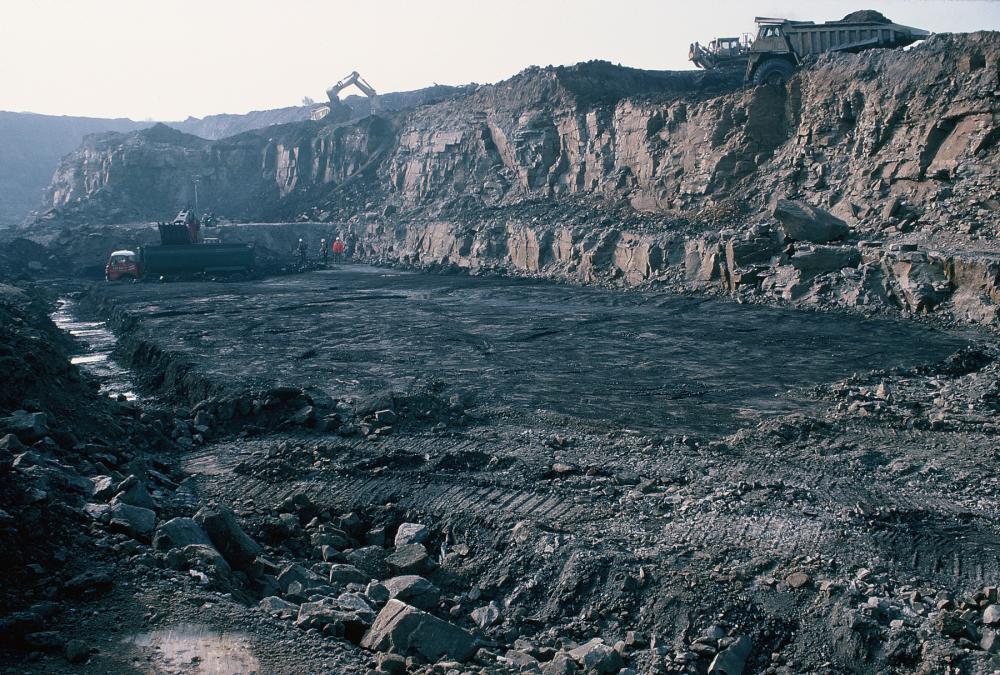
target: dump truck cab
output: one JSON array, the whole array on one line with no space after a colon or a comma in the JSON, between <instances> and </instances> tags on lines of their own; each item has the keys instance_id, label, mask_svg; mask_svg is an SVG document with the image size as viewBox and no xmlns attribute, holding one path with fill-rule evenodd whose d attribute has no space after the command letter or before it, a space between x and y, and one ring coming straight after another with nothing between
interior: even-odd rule
<instances>
[{"instance_id":1,"label":"dump truck cab","mask_svg":"<svg viewBox=\"0 0 1000 675\"><path fill-rule=\"evenodd\" d=\"M782 84L789 78L801 61L792 48L787 34L786 25L797 23L781 19L774 19L757 17L758 33L750 49L747 66L747 80L760 84Z\"/></svg>"},{"instance_id":2,"label":"dump truck cab","mask_svg":"<svg viewBox=\"0 0 1000 675\"><path fill-rule=\"evenodd\" d=\"M138 255L134 251L128 250L118 250L111 253L105 268L106 278L107 281L115 281L123 279L129 279L134 280L139 278L141 274Z\"/></svg>"},{"instance_id":3,"label":"dump truck cab","mask_svg":"<svg viewBox=\"0 0 1000 675\"><path fill-rule=\"evenodd\" d=\"M793 23L782 19L767 19L757 17L758 33L754 41L752 52L756 54L791 54L792 52L782 25Z\"/></svg>"}]
</instances>

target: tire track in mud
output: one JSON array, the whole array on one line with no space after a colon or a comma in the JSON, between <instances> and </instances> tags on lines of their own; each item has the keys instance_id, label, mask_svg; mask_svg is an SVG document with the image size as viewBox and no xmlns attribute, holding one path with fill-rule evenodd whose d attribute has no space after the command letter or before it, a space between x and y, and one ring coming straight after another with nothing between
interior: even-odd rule
<instances>
[{"instance_id":1,"label":"tire track in mud","mask_svg":"<svg viewBox=\"0 0 1000 675\"><path fill-rule=\"evenodd\" d=\"M631 502L619 497L630 488L616 487L608 498L597 490L609 482L541 484L536 474L513 476L491 470L475 457L529 457L517 443L403 433L376 441L335 439L337 444L367 464L318 473L315 477L275 482L244 476L233 480L233 469L251 454L231 451L232 445L211 446L187 456L186 470L199 476L196 485L203 495L238 502L251 497L258 508L274 508L290 495L304 491L317 502L343 511L392 501L401 507L442 517L461 514L474 515L489 527L508 528L519 519L637 547L639 538L661 548L716 551L743 550L762 557L819 555L836 558L841 564L862 567L875 560L952 586L998 578L1000 547L994 508L969 506L969 491L951 493L929 479L911 490L884 484L876 466L853 471L846 461L784 448L769 453L759 444L752 453L715 455L669 453L654 457L618 457L605 446L584 444L572 453L577 461L677 480L677 497L696 504L683 510L653 494ZM150 333L134 330L149 321L109 298L104 309L132 341L137 366L162 374L193 402L219 389L218 374L187 366L190 355L164 348ZM478 350L508 349L578 332L583 324L605 326L604 333L618 345L623 338L611 329L623 319L590 308L588 313L567 315L554 326L529 322L511 327L502 340L477 333L450 333L448 339ZM313 315L311 310L331 302L314 288L294 305L287 302L295 294L264 288L283 312L297 316L295 324L270 327L275 334L300 330L302 322L328 324L333 318ZM891 453L893 446L912 445L911 455L926 451L928 436L877 427L847 432L854 444ZM699 398L700 389L669 387L659 380L645 388L631 382L618 388L606 375L601 386L622 401L632 395ZM759 501L745 500L736 485L762 481L769 491ZM351 326L353 339L381 335L382 325ZM508 372L524 379L522 364L509 361L485 372ZM562 401L551 410L538 419L562 418ZM524 289L485 289L486 294L525 293ZM746 405L768 410L769 403L748 399ZM444 310L440 305L422 303L420 310ZM757 331L757 326L741 326L733 332ZM579 420L577 429L590 429L588 420ZM490 311L507 310L505 302ZM702 417L714 412L703 406ZM789 337L771 336L779 342Z\"/></svg>"},{"instance_id":2,"label":"tire track in mud","mask_svg":"<svg viewBox=\"0 0 1000 675\"><path fill-rule=\"evenodd\" d=\"M924 484L918 492L899 490L879 480L880 476L851 476L836 462L825 462L820 456L805 460L807 466L797 463L798 456L780 458L755 458L733 462L726 470L733 479L751 481L760 476L775 476L785 485L804 487L811 498L820 521L829 521L815 535L814 550L859 551L855 557L863 559L859 546L863 546L869 556L892 561L904 572L907 568L926 576L940 576L967 581L991 581L1000 576L1000 535L996 528L996 506L982 503L978 510ZM849 433L862 447L926 445L929 432L914 430L900 431L866 427ZM831 534L846 526L852 526L856 536L848 537ZM812 524L801 524L801 530L814 529ZM776 545L782 546L787 543L780 537Z\"/></svg>"},{"instance_id":3,"label":"tire track in mud","mask_svg":"<svg viewBox=\"0 0 1000 675\"><path fill-rule=\"evenodd\" d=\"M232 481L232 474L238 464L249 457L250 453L220 453L210 445L204 450L187 455L182 467L186 472L199 476L199 487L206 497L251 498L258 507L275 507L292 494L304 492L317 503L332 506L345 511L391 501L404 508L410 508L441 516L459 512L502 514L505 519L529 518L551 527L556 527L611 518L612 511L604 507L578 503L579 496L555 493L551 490L520 489L509 485L500 485L494 480L453 472L434 475L415 471L403 471L393 475L343 476L327 473L316 479L275 483L242 475L239 481ZM439 453L444 449L451 454L465 453L478 444L464 439L447 445L439 438L418 438L415 446L419 449L432 444ZM370 441L355 442L358 447L371 446Z\"/></svg>"},{"instance_id":4,"label":"tire track in mud","mask_svg":"<svg viewBox=\"0 0 1000 675\"><path fill-rule=\"evenodd\" d=\"M201 498L252 499L256 509L273 509L289 496L304 491L315 503L345 511L393 502L401 508L440 517L470 515L497 528L510 528L517 520L531 520L546 528L583 534L599 533L603 539L637 546L643 537L662 549L744 552L759 556L786 559L802 556L833 558L842 566L863 568L877 560L900 571L956 588L970 587L997 578L1000 567L1000 540L992 523L942 495L921 497L887 490L882 485L849 483L850 477L836 472L837 465L798 466L787 458L753 457L737 459L726 466L725 488L766 476L777 476L785 486L803 486L813 498L807 506L771 499L757 506L738 497L718 508L668 509L649 519L640 518L663 500L661 494L633 502L597 496L580 486L526 488L509 477L478 469L438 471L430 461L411 468L384 466L373 476L370 471L329 470L309 479L274 482L243 476L235 482L231 475L235 466L252 455L246 451L231 452L231 446L208 446L186 458L184 469L197 476ZM395 455L413 457L433 452L438 458L476 453L493 457L491 445L470 438L448 439L432 436L398 436L376 441L354 440L342 444L345 451L378 460ZM865 518L854 512L858 503L875 504L903 513L901 519ZM700 469L688 456L665 463L679 473ZM707 484L696 482L687 486L687 494L694 500L711 493ZM915 523L906 519L913 513L921 517Z\"/></svg>"}]
</instances>

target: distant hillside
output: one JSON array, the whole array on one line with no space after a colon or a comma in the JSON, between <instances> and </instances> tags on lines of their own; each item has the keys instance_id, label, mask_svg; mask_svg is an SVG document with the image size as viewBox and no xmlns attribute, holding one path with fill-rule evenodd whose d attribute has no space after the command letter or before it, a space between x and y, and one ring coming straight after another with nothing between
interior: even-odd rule
<instances>
[{"instance_id":1,"label":"distant hillside","mask_svg":"<svg viewBox=\"0 0 1000 675\"><path fill-rule=\"evenodd\" d=\"M311 110L317 106L295 106L270 110L254 111L244 114L222 114L210 115L203 118L189 117L181 122L164 122L169 126L189 134L210 140L215 140L277 124L301 121L309 118Z\"/></svg>"}]
</instances>

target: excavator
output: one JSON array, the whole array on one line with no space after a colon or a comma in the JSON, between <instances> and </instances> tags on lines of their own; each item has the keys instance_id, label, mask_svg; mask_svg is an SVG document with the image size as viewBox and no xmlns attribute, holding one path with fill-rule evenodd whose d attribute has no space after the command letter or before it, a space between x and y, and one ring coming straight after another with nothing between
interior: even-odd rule
<instances>
[{"instance_id":1,"label":"excavator","mask_svg":"<svg viewBox=\"0 0 1000 675\"><path fill-rule=\"evenodd\" d=\"M356 71L354 71L331 87L326 92L329 99L329 105L318 108L313 111L311 117L315 120L329 117L337 121L343 121L349 118L350 110L338 97L340 92L351 85L355 86L370 99L372 113L376 111L377 91Z\"/></svg>"}]
</instances>

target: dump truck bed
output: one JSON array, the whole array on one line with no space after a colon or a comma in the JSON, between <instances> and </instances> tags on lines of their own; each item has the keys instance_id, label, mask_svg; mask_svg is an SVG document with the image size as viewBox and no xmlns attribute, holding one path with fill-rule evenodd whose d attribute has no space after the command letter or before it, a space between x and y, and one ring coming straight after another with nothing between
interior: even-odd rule
<instances>
[{"instance_id":1,"label":"dump truck bed","mask_svg":"<svg viewBox=\"0 0 1000 675\"><path fill-rule=\"evenodd\" d=\"M144 274L152 275L187 274L206 272L239 272L252 270L255 265L255 252L253 246L245 244L180 244L176 245L149 245L141 248L141 263Z\"/></svg>"},{"instance_id":2,"label":"dump truck bed","mask_svg":"<svg viewBox=\"0 0 1000 675\"><path fill-rule=\"evenodd\" d=\"M928 36L929 32L918 29L891 23L869 22L830 22L821 24L789 22L784 25L784 30L796 54L800 57L818 54L829 51L850 51L876 47L887 48L905 47Z\"/></svg>"}]
</instances>

